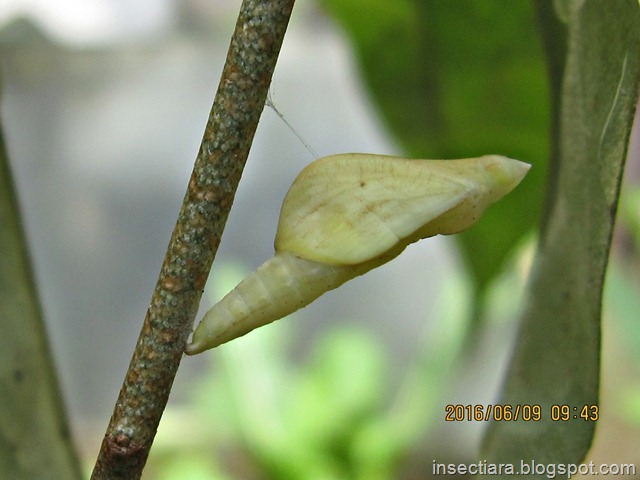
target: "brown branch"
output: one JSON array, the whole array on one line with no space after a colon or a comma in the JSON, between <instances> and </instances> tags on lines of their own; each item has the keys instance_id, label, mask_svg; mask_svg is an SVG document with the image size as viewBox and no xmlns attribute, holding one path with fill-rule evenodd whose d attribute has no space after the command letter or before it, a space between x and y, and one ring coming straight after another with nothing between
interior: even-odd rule
<instances>
[{"instance_id":1,"label":"brown branch","mask_svg":"<svg viewBox=\"0 0 640 480\"><path fill-rule=\"evenodd\" d=\"M140 477L156 432L196 314L205 282L219 244L221 236L264 104L272 75L295 0L244 0L229 49L225 65L191 178L143 326L92 475L91 479L136 479Z\"/></svg>"}]
</instances>

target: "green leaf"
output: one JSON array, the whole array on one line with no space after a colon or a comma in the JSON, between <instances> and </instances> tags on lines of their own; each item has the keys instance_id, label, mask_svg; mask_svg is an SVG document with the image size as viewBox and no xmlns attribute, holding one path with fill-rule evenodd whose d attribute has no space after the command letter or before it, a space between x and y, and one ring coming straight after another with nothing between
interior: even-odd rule
<instances>
[{"instance_id":1,"label":"green leaf","mask_svg":"<svg viewBox=\"0 0 640 480\"><path fill-rule=\"evenodd\" d=\"M537 404L542 406L542 417L540 422L496 422L491 425L484 440L484 454L490 462L514 462L534 460L538 463L580 463L589 448L595 427L595 422L582 420L552 421L551 405L569 405L573 416L584 405L598 404L601 297L627 146L636 103L640 73L640 9L637 0L585 0L581 2L555 2L559 18L567 22L568 32L567 54L561 91L558 155L550 166L551 176L547 195L546 216L530 284L529 299L500 404ZM549 12L553 3L549 0L537 0L539 10Z\"/></svg>"},{"instance_id":2,"label":"green leaf","mask_svg":"<svg viewBox=\"0 0 640 480\"><path fill-rule=\"evenodd\" d=\"M26 240L23 233L2 134L0 126L0 331L0 440L0 478L20 480L25 479L63 478L78 479L82 477L79 463L74 451L52 358L50 353L29 260Z\"/></svg>"},{"instance_id":3,"label":"green leaf","mask_svg":"<svg viewBox=\"0 0 640 480\"><path fill-rule=\"evenodd\" d=\"M491 207L477 225L457 238L476 285L482 290L499 270L510 249L538 220L548 147L548 111L542 107L548 100L544 63L534 16L529 2L501 2L482 0L324 0L323 3L344 29L352 42L366 84L388 127L410 156L418 158L449 158L472 157L490 153L498 153L534 164L525 181L506 199Z\"/></svg>"}]
</instances>

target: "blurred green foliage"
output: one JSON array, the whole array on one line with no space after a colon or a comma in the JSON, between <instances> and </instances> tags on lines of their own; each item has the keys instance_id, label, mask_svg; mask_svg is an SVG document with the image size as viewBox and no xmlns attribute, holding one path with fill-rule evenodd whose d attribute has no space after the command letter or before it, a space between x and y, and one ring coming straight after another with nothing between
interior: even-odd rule
<instances>
[{"instance_id":1,"label":"blurred green foliage","mask_svg":"<svg viewBox=\"0 0 640 480\"><path fill-rule=\"evenodd\" d=\"M602 298L621 183L638 94L640 74L640 5L636 0L612 0L605 3L597 0L537 0L535 4L542 18L557 17L551 28L543 28L548 49L559 43L548 39L564 29L566 57L562 68L552 69L553 92L561 92L555 109L557 132L551 159L544 220L520 329L499 403L514 405L537 403L547 412L555 405L567 405L578 410L581 406L599 404ZM590 448L596 424L592 421L556 422L550 414L537 422L496 422L489 424L481 454L494 463L533 461L541 463L581 463Z\"/></svg>"},{"instance_id":2,"label":"blurred green foliage","mask_svg":"<svg viewBox=\"0 0 640 480\"><path fill-rule=\"evenodd\" d=\"M436 305L438 327L430 333L440 339L436 348L424 348L411 368L398 380L389 376L392 360L383 344L369 333L346 326L331 330L319 338L310 354L294 361L290 355L296 322L293 318L278 322L208 353L206 368L192 390L188 404L179 409L170 406L166 413L144 477L156 480L311 479L386 479L409 478L401 474L419 445L427 439L435 418L440 415L451 383L469 365L455 362L465 341L471 304L471 286L460 278L448 278ZM516 249L515 254L487 291L488 328L505 333L522 307L524 286L535 248L535 238L527 238ZM609 272L605 304L617 331L625 333L617 339L630 355L638 354L637 320L640 316L637 276L618 261ZM640 425L640 379L614 393L616 409L626 423ZM223 291L232 288L245 271L224 263L215 270L219 298ZM633 248L640 249L640 238L634 238ZM623 219L623 228L628 229L630 224ZM431 478L425 470L423 478Z\"/></svg>"},{"instance_id":3,"label":"blurred green foliage","mask_svg":"<svg viewBox=\"0 0 640 480\"><path fill-rule=\"evenodd\" d=\"M330 330L314 342L313 350L296 361L291 358L291 343L296 321L291 318L275 323L209 352L210 363L204 376L198 379L188 410L197 414L201 421L181 419L179 413L169 408L162 422L170 433L165 435L161 431L155 443L149 474L153 479L194 478L334 479L396 479L403 460L427 432L435 417L441 415L445 386L457 366L455 360L464 342L471 298L469 284L460 277L453 276L443 282L440 298L434 307L439 319L424 342L435 347L423 349L410 368L397 378L389 377L389 369L392 361L382 342L364 330L341 326ZM214 270L217 298L233 287L242 276L234 265L224 264ZM189 441L175 442L176 432L181 432ZM183 430L185 425L202 425L202 430ZM188 463L175 451L184 448ZM182 472L172 477L168 472Z\"/></svg>"}]
</instances>

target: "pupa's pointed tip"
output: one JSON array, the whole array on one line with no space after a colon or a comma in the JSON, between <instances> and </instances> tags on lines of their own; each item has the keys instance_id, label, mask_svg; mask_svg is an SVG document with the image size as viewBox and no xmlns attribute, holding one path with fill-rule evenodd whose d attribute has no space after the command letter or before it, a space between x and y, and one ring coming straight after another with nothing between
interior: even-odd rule
<instances>
[{"instance_id":1,"label":"pupa's pointed tip","mask_svg":"<svg viewBox=\"0 0 640 480\"><path fill-rule=\"evenodd\" d=\"M532 165L528 163L519 160L506 157L503 157L510 161L512 165L514 170L518 171L521 175L523 177L525 176L527 172L531 169Z\"/></svg>"},{"instance_id":2,"label":"pupa's pointed tip","mask_svg":"<svg viewBox=\"0 0 640 480\"><path fill-rule=\"evenodd\" d=\"M485 157L486 159L485 168L492 173L496 182L504 188L503 196L517 186L527 174L531 167L531 165L525 162L500 155L490 155Z\"/></svg>"}]
</instances>

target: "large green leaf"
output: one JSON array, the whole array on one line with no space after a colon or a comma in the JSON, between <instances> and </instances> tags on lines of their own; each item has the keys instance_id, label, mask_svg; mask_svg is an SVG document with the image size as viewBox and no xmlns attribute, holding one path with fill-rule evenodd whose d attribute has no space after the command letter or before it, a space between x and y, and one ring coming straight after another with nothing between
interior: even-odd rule
<instances>
[{"instance_id":1,"label":"large green leaf","mask_svg":"<svg viewBox=\"0 0 640 480\"><path fill-rule=\"evenodd\" d=\"M538 9L547 19L555 4L557 17L567 24L568 40L561 95L558 156L554 159L547 197L546 216L530 284L529 301L500 403L512 405L537 404L542 406L542 417L540 422L494 422L485 437L484 453L491 462L514 462L534 460L538 463L579 463L589 449L596 422L579 418L581 406L598 404L601 297L625 156L638 93L640 73L640 6L637 0L579 0L563 1L537 0ZM551 415L553 405L568 405L572 417L567 421L554 421ZM561 31L553 21L546 35L553 35ZM558 42L548 41L550 47Z\"/></svg>"},{"instance_id":2,"label":"large green leaf","mask_svg":"<svg viewBox=\"0 0 640 480\"><path fill-rule=\"evenodd\" d=\"M80 468L72 444L51 355L49 350L28 256L27 245L22 229L7 158L5 153L2 132L0 127L0 407L0 478L19 480L58 479L81 479Z\"/></svg>"},{"instance_id":3,"label":"large green leaf","mask_svg":"<svg viewBox=\"0 0 640 480\"><path fill-rule=\"evenodd\" d=\"M409 155L420 158L449 158L475 156L487 153L499 153L532 163L534 167L525 180L507 199L491 207L476 226L459 236L462 252L478 286L482 289L499 269L501 261L520 237L537 223L548 148L548 101L545 72L535 18L529 2L516 2L477 0L440 1L436 0L322 0L324 4L349 35L366 84L389 128Z\"/></svg>"}]
</instances>

